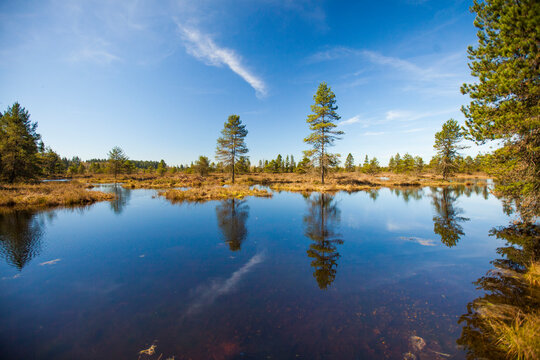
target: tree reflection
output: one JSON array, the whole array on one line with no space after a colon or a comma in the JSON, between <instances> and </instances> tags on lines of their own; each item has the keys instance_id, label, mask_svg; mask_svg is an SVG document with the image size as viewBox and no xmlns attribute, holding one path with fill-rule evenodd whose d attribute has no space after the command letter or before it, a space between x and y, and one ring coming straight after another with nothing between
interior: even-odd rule
<instances>
[{"instance_id":1,"label":"tree reflection","mask_svg":"<svg viewBox=\"0 0 540 360\"><path fill-rule=\"evenodd\" d=\"M519 321L523 324L527 317L538 312L540 305L540 287L536 278L535 282L527 277L527 270L531 265L540 261L540 225L519 223L507 227L492 230L490 234L506 241L506 245L496 250L503 257L492 261L494 268L474 283L486 294L474 300L467 305L467 313L460 317L459 323L464 323L461 335L457 342L467 350L468 358L473 359L479 358L500 359L508 359L508 353L496 345L502 337L498 332L501 327L511 325ZM533 334L527 334L533 337L537 335Z\"/></svg>"},{"instance_id":2,"label":"tree reflection","mask_svg":"<svg viewBox=\"0 0 540 360\"><path fill-rule=\"evenodd\" d=\"M459 192L454 189L449 187L446 187L441 190L432 190L432 200L436 214L433 218L434 226L434 232L440 236L442 243L449 247L455 246L459 240L464 234L462 226L459 223L467 221L470 219L459 216L464 211L455 205L456 201L459 196Z\"/></svg>"},{"instance_id":3,"label":"tree reflection","mask_svg":"<svg viewBox=\"0 0 540 360\"><path fill-rule=\"evenodd\" d=\"M335 280L337 269L337 261L341 255L337 251L337 244L343 244L343 240L339 238L341 234L335 233L334 228L339 225L340 219L340 210L338 209L333 196L326 194L317 194L305 199L308 204L308 214L304 217L305 231L305 235L310 238L313 242L307 251L308 256L313 259L310 265L315 268L313 275L317 281L318 285L320 289L325 289Z\"/></svg>"},{"instance_id":4,"label":"tree reflection","mask_svg":"<svg viewBox=\"0 0 540 360\"><path fill-rule=\"evenodd\" d=\"M228 244L231 251L237 251L241 249L241 246L247 236L246 221L249 215L249 206L247 205L245 200L229 199L221 201L216 207L216 212L218 223L227 244Z\"/></svg>"},{"instance_id":5,"label":"tree reflection","mask_svg":"<svg viewBox=\"0 0 540 360\"><path fill-rule=\"evenodd\" d=\"M11 211L4 213L0 212L0 252L6 258L7 262L20 270L33 258L37 256L41 249L41 239L44 233L44 219L37 216L34 212L22 211Z\"/></svg>"},{"instance_id":6,"label":"tree reflection","mask_svg":"<svg viewBox=\"0 0 540 360\"><path fill-rule=\"evenodd\" d=\"M128 203L131 196L131 190L123 188L124 187L117 185L119 184L114 184L111 188L110 192L115 195L115 199L110 202L111 208L115 214L121 214L125 207Z\"/></svg>"}]
</instances>

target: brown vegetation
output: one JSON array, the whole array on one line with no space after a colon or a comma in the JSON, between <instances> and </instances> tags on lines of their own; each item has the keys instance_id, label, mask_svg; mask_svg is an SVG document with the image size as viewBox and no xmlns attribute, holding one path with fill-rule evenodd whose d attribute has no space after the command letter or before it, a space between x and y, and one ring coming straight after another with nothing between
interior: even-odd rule
<instances>
[{"instance_id":1,"label":"brown vegetation","mask_svg":"<svg viewBox=\"0 0 540 360\"><path fill-rule=\"evenodd\" d=\"M213 200L221 200L234 198L238 199L242 199L247 196L266 197L271 197L272 193L264 189L259 189L244 185L233 185L224 187L217 185L208 186L192 188L184 190L172 189L160 192L160 195L173 202L203 202Z\"/></svg>"},{"instance_id":2,"label":"brown vegetation","mask_svg":"<svg viewBox=\"0 0 540 360\"><path fill-rule=\"evenodd\" d=\"M30 209L63 206L87 205L97 201L110 200L114 199L115 195L96 191L88 191L89 186L78 182L70 181L72 182L52 182L33 184L0 185L0 208Z\"/></svg>"}]
</instances>

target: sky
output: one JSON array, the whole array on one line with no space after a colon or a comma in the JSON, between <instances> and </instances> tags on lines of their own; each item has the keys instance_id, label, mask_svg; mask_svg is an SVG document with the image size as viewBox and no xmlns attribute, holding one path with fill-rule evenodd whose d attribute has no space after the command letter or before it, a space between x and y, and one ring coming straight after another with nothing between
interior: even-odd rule
<instances>
[{"instance_id":1,"label":"sky","mask_svg":"<svg viewBox=\"0 0 540 360\"><path fill-rule=\"evenodd\" d=\"M470 100L459 92L461 84L474 81L469 71L466 49L477 42L473 15L468 11L473 1L417 0L384 1L236 0L161 1L65 0L15 1L1 0L0 8L0 108L4 110L17 101L29 111L45 144L63 156L78 156L83 159L106 158L111 147L120 146L132 160L164 160L170 165L187 164L202 155L214 158L217 139L229 115L238 114L249 131L246 141L252 163L290 153L299 161L307 145L302 141L309 133L307 119L318 84L325 81L336 95L340 129L346 133L331 150L344 158L351 152L358 164L366 156L376 156L383 165L394 153L419 155L428 161L434 154L434 135L450 117L465 123L460 108ZM484 150L469 143L465 153L473 155Z\"/></svg>"}]
</instances>

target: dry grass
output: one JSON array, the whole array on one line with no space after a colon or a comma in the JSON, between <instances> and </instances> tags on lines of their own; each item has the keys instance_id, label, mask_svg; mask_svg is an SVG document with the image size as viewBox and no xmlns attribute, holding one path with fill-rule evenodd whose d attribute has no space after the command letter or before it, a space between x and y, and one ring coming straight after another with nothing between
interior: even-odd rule
<instances>
[{"instance_id":1,"label":"dry grass","mask_svg":"<svg viewBox=\"0 0 540 360\"><path fill-rule=\"evenodd\" d=\"M496 340L496 344L499 349L506 353L508 358L517 359L540 359L540 308L528 313L524 313L515 306L506 304L492 304L487 302L479 309L481 315L487 323ZM540 263L533 263L529 267L525 274L509 271L512 274L507 274L522 282L530 291L529 295L538 301L540 297Z\"/></svg>"},{"instance_id":2,"label":"dry grass","mask_svg":"<svg viewBox=\"0 0 540 360\"><path fill-rule=\"evenodd\" d=\"M88 186L77 182L48 182L50 183L28 184L0 185L0 207L20 209L39 208L62 206L88 205L97 201L110 200L114 199L114 195L96 191L88 191Z\"/></svg>"},{"instance_id":3,"label":"dry grass","mask_svg":"<svg viewBox=\"0 0 540 360\"><path fill-rule=\"evenodd\" d=\"M217 185L212 186L208 186L186 189L188 190L182 190L172 189L160 192L160 195L173 202L203 202L212 200L237 199L242 199L247 196L266 197L270 197L273 195L268 190L252 188L246 185L236 185L224 187Z\"/></svg>"},{"instance_id":4,"label":"dry grass","mask_svg":"<svg viewBox=\"0 0 540 360\"><path fill-rule=\"evenodd\" d=\"M245 192L250 185L259 185L268 186L271 190L297 192L306 194L313 192L334 193L340 191L351 192L374 189L385 187L394 188L432 186L437 187L456 185L480 185L485 176L480 174L472 175L461 174L449 181L442 179L439 175L428 173L418 175L408 174L383 173L371 175L356 172L350 173L328 173L324 186L320 181L320 176L316 173L297 174L293 173L276 174L266 173L237 174L236 183L245 187L239 190L240 196L269 196ZM234 197L238 194L231 190L227 192L222 189L222 185L231 185L230 175L226 173L214 173L204 177L194 174L177 173L160 176L153 174L122 175L118 177L117 181L122 183L123 187L133 189L141 188L152 189L170 189L187 188L188 190L167 191L166 197L180 201L204 201ZM109 183L115 181L111 175L101 175L97 177L88 177L81 179L89 183Z\"/></svg>"},{"instance_id":5,"label":"dry grass","mask_svg":"<svg viewBox=\"0 0 540 360\"><path fill-rule=\"evenodd\" d=\"M513 321L509 324L502 321L492 320L488 322L497 339L497 346L507 354L508 358L517 359L540 359L540 313L535 313L527 314L517 313Z\"/></svg>"}]
</instances>

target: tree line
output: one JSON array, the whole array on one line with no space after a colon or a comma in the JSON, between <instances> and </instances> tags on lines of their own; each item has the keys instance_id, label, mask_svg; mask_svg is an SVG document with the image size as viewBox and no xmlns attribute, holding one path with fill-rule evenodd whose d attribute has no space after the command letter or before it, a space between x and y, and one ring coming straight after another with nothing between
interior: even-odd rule
<instances>
[{"instance_id":1,"label":"tree line","mask_svg":"<svg viewBox=\"0 0 540 360\"><path fill-rule=\"evenodd\" d=\"M314 97L316 104L312 109L316 112L307 118L313 133L304 141L312 145L312 149L305 151L301 160L297 162L293 154L283 156L279 153L275 159L261 160L254 165L250 161L245 141L248 131L238 115L231 115L224 125L221 137L217 140L216 162L212 162L208 157L201 155L195 162L173 166L167 164L163 159L159 161L131 160L120 147L114 147L108 154L108 158L83 160L77 156L70 158L62 157L50 147L45 146L37 130L37 122L31 122L29 112L16 102L0 116L0 129L2 136L0 143L0 180L8 182L33 179L42 177L49 178L82 175L111 174L116 177L120 174L154 174L160 176L179 173L193 173L205 176L211 173L224 173L229 172L233 175L251 173L295 173L302 174L313 171L320 171L322 182L324 175L333 172L356 172L370 174L376 174L386 171L397 173L419 173L427 171L438 172L441 162L439 154L426 163L420 156L413 156L407 153L402 158L399 153L391 157L388 166L381 166L377 158L365 156L363 163L356 164L353 155L349 153L342 165L339 159L341 154L329 154L329 148L344 132L331 130L336 126L332 121L340 117L336 114L335 96L326 83L322 83ZM489 156L480 154L473 158L469 156L463 157L457 153L445 163L452 168L445 172L449 174L454 171L468 173L487 170ZM323 109L332 109L330 117Z\"/></svg>"}]
</instances>

